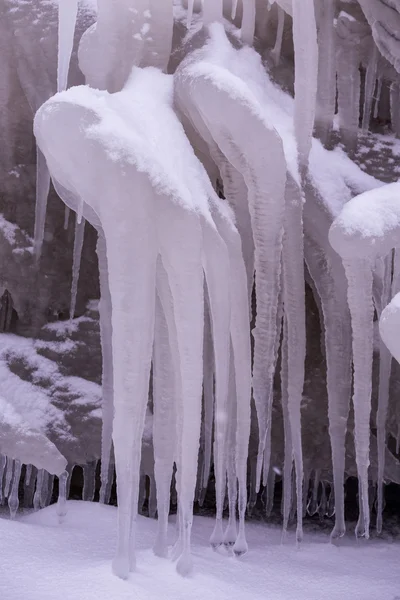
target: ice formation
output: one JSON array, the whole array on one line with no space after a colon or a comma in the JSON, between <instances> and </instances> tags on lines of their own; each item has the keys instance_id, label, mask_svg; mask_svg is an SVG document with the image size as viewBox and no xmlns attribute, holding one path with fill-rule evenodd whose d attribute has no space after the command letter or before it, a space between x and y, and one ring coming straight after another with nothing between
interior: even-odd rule
<instances>
[{"instance_id":1,"label":"ice formation","mask_svg":"<svg viewBox=\"0 0 400 600\"><path fill-rule=\"evenodd\" d=\"M80 27L82 1L58 0L58 61L42 70L36 87L22 60L17 60L25 93L35 117L34 128L37 145L37 193L33 250L37 259L42 253L50 182L65 205L65 229L70 209L76 212L69 327L74 327L85 221L96 229L101 300L99 305L102 354L102 433L100 502L109 502L115 463L118 500L118 546L112 570L123 579L135 568L135 522L146 495L146 477L150 480L149 515L159 514L154 554L176 558L178 572L186 576L192 569L190 543L194 501L203 502L213 467L215 482L216 523L209 543L215 548L224 545L238 556L246 552L245 511L253 507L262 486L267 514L272 511L276 478L283 476L282 512L284 532L296 516L296 539L301 542L303 514L335 515L334 539L345 534L344 482L349 472L345 462L354 366L354 432L360 511L356 533L369 537L371 479L378 488L377 530L382 529L383 485L387 472L394 479L397 467L386 446L390 397L391 354L397 359L398 290L399 183L386 185L364 172L335 144L339 135L345 150L355 157L360 123L367 138L371 121L379 112L382 77L391 77L392 126L400 132L396 103L399 97L398 11L382 1L360 0L339 11L335 0L224 1L120 0L99 0L85 31ZM32 464L24 482L37 509L50 501L53 474L59 476L58 518L63 522L72 467L49 439L37 419L29 419L10 402L10 390L0 383L0 482L0 497L7 496L12 516L18 509L18 484L23 464ZM330 450L321 450L321 457L310 456L304 436L323 435L307 429L306 310L305 281L310 286L319 312L322 351L325 358ZM371 415L374 310L381 322L376 452L377 459L371 476ZM171 554L168 545L168 519L172 482L177 495L178 536ZM96 459L84 465L84 500L94 499ZM274 442L276 406L283 416L283 452L278 458ZM226 491L230 518L224 530L223 515ZM30 48L29 42L16 37L16 47ZM68 89L68 83L84 80L85 84ZM9 18L18 18L21 5ZM360 97L364 98L360 122Z\"/></svg>"}]
</instances>

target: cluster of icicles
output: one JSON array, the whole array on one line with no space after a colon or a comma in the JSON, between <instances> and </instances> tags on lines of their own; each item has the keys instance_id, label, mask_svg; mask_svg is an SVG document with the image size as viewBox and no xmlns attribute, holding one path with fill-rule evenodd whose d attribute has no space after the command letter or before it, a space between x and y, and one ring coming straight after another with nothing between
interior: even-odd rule
<instances>
[{"instance_id":1,"label":"cluster of icicles","mask_svg":"<svg viewBox=\"0 0 400 600\"><path fill-rule=\"evenodd\" d=\"M170 59L174 8L172 0L98 0L98 20L80 39L79 64L88 85L66 90L78 5L77 0L59 0L58 92L35 115L35 133L38 145L38 187L35 234L36 255L40 257L50 176L62 201L77 213L72 300L73 315L85 218L97 229L101 295L100 307L103 368L102 496L105 500L113 439L118 493L118 546L112 569L124 579L135 566L135 529L139 492L142 436L145 424L150 374L153 379L153 436L158 525L155 553L168 556L167 535L171 480L174 467L178 504L179 535L172 554L182 575L191 572L190 538L198 467L199 439L205 439L199 485L207 486L212 459L214 464L217 518L211 542L216 547L225 542L238 556L247 551L244 521L247 502L247 470L251 396L256 406L259 437L258 454L253 486L256 492L262 483L273 489L271 457L271 422L274 373L280 351L282 403L285 437L283 516L285 529L294 502L297 514L297 541L301 541L304 496L301 432L301 404L304 381L305 336L304 258L319 298L324 325L335 506L334 538L344 534L344 479L345 437L352 385L351 362L353 353L356 458L360 485L360 518L357 532L369 535L368 479L372 368L373 270L382 250L375 238L357 244L357 219L346 221L345 213L333 225L330 241L343 258L343 265L329 246L327 232L312 231L314 213L325 223L310 172L312 160L324 159L324 149L312 139L318 97L326 100L319 123L326 124L331 107L323 74L337 73L328 52L326 70L319 62L317 26L313 0L279 1L280 8L292 14L295 57L295 101L279 108L282 97L270 81L256 52L251 47L257 20L255 0L243 0L242 49L235 50L223 29L223 0L204 0L202 19L207 28L188 39L189 51L172 76L163 75ZM390 357L382 344L378 424L379 472L379 521L382 511L382 491ZM378 262L380 288L376 291L375 307L380 315L396 286L390 257ZM253 349L250 340L251 302L254 282L256 301ZM224 532L222 519L227 484L230 520ZM327 13L325 38L333 43L333 14ZM222 179L226 201L219 199L213 187L218 176ZM350 131L354 112L343 112L345 129ZM378 185L376 181L353 184L361 192ZM283 25L280 19L274 53L279 54ZM194 0L189 0L188 21L192 18ZM293 462L296 482L292 491Z\"/></svg>"}]
</instances>

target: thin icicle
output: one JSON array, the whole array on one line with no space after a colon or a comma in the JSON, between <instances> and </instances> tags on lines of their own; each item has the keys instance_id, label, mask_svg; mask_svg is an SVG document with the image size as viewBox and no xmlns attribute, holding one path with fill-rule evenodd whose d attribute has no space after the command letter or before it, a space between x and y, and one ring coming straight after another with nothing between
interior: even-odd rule
<instances>
[{"instance_id":1,"label":"thin icicle","mask_svg":"<svg viewBox=\"0 0 400 600\"><path fill-rule=\"evenodd\" d=\"M76 219L74 244L73 255L72 278L71 293L70 320L74 319L75 313L80 269L85 228L85 219L82 219L79 223L78 218Z\"/></svg>"},{"instance_id":2,"label":"thin icicle","mask_svg":"<svg viewBox=\"0 0 400 600\"><path fill-rule=\"evenodd\" d=\"M67 488L68 472L64 471L59 477L59 495L57 503L56 511L58 516L58 520L61 525L64 520L67 513L66 502L67 504Z\"/></svg>"},{"instance_id":3,"label":"thin icicle","mask_svg":"<svg viewBox=\"0 0 400 600\"><path fill-rule=\"evenodd\" d=\"M107 503L106 496L111 492L112 476L110 472L112 448L113 414L113 367L112 344L112 307L108 276L108 271L106 245L105 237L103 231L98 231L97 252L99 269L100 287L100 301L99 305L100 323L100 330L102 354L102 434L101 457L101 474L100 503Z\"/></svg>"},{"instance_id":4,"label":"thin icicle","mask_svg":"<svg viewBox=\"0 0 400 600\"><path fill-rule=\"evenodd\" d=\"M176 458L177 449L176 440L171 433L177 426L176 399L180 392L179 373L179 358L177 344L177 337L173 307L172 296L165 270L159 257L157 264L157 289L155 321L155 333L153 353L153 393L154 403L153 426L154 461L154 470L157 498L158 525L157 535L153 549L156 556L167 557L168 553L167 535L168 531L168 518L170 506L170 493L174 459Z\"/></svg>"},{"instance_id":5,"label":"thin icicle","mask_svg":"<svg viewBox=\"0 0 400 600\"><path fill-rule=\"evenodd\" d=\"M283 337L281 349L281 395L283 419L284 431L284 457L283 480L282 510L283 518L283 536L285 536L287 531L292 501L292 480L293 458L293 451L292 438L289 414L288 393L288 386L289 382L288 373L288 330L286 318L284 318L283 329Z\"/></svg>"},{"instance_id":6,"label":"thin icicle","mask_svg":"<svg viewBox=\"0 0 400 600\"><path fill-rule=\"evenodd\" d=\"M227 466L226 464L227 474L228 500L229 506L229 518L228 525L224 533L223 543L228 548L233 547L237 538L237 527L236 510L238 493L237 484L237 480L235 464L236 452L236 438L237 404L233 350L231 345L230 354L229 391L229 404L227 444Z\"/></svg>"},{"instance_id":7,"label":"thin icicle","mask_svg":"<svg viewBox=\"0 0 400 600\"><path fill-rule=\"evenodd\" d=\"M68 206L65 206L64 217L64 230L67 230L69 225L70 209Z\"/></svg>"},{"instance_id":8,"label":"thin icicle","mask_svg":"<svg viewBox=\"0 0 400 600\"><path fill-rule=\"evenodd\" d=\"M252 46L254 39L255 26L256 14L256 0L242 0L243 6L243 12L241 28L241 38L243 43Z\"/></svg>"},{"instance_id":9,"label":"thin icicle","mask_svg":"<svg viewBox=\"0 0 400 600\"><path fill-rule=\"evenodd\" d=\"M364 102L363 113L362 128L366 133L369 129L371 117L373 100L377 77L379 51L374 41L372 40L372 46L366 71L364 94Z\"/></svg>"},{"instance_id":10,"label":"thin icicle","mask_svg":"<svg viewBox=\"0 0 400 600\"><path fill-rule=\"evenodd\" d=\"M19 485L20 478L22 465L20 461L16 459L14 462L14 476L12 485L11 492L8 499L8 504L10 512L10 518L14 519L18 510L19 504L19 499L18 495Z\"/></svg>"},{"instance_id":11,"label":"thin icicle","mask_svg":"<svg viewBox=\"0 0 400 600\"><path fill-rule=\"evenodd\" d=\"M373 115L374 119L377 119L379 115L379 108L381 96L383 82L383 78L379 76L377 84L377 89L375 99L374 113Z\"/></svg>"},{"instance_id":12,"label":"thin icicle","mask_svg":"<svg viewBox=\"0 0 400 600\"><path fill-rule=\"evenodd\" d=\"M373 342L373 316L374 310L372 300L372 272L371 265L368 259L343 259L348 281L348 299L352 320L353 345L354 383L353 399L355 419L355 437L356 459L360 490L359 496L362 503L363 523L362 531L367 539L369 536L370 517L368 495L368 476L370 441L370 424L372 376Z\"/></svg>"},{"instance_id":13,"label":"thin icicle","mask_svg":"<svg viewBox=\"0 0 400 600\"><path fill-rule=\"evenodd\" d=\"M214 410L214 364L212 344L211 326L208 306L206 304L205 309L204 340L203 361L203 386L204 408L204 436L205 440L204 451L204 465L202 486L204 490L207 488L210 474L212 447L212 437Z\"/></svg>"},{"instance_id":14,"label":"thin icicle","mask_svg":"<svg viewBox=\"0 0 400 600\"><path fill-rule=\"evenodd\" d=\"M285 21L285 17L286 13L279 5L278 7L278 23L277 28L276 39L274 47L271 53L273 57L275 65L278 66L280 62L282 45L284 28Z\"/></svg>"},{"instance_id":15,"label":"thin icicle","mask_svg":"<svg viewBox=\"0 0 400 600\"><path fill-rule=\"evenodd\" d=\"M318 54L317 31L314 6L314 0L293 0L292 4L293 16L293 34L295 65L295 94L294 121L300 171L302 172L308 167L308 159L311 146L315 115L318 80Z\"/></svg>"},{"instance_id":16,"label":"thin icicle","mask_svg":"<svg viewBox=\"0 0 400 600\"><path fill-rule=\"evenodd\" d=\"M78 10L78 0L59 0L58 27L58 58L57 81L57 92L64 91L67 87L69 69L71 56L73 48L74 36Z\"/></svg>"},{"instance_id":17,"label":"thin icicle","mask_svg":"<svg viewBox=\"0 0 400 600\"><path fill-rule=\"evenodd\" d=\"M187 28L190 28L192 22L194 6L194 0L188 0L187 19Z\"/></svg>"},{"instance_id":18,"label":"thin icicle","mask_svg":"<svg viewBox=\"0 0 400 600\"><path fill-rule=\"evenodd\" d=\"M83 467L83 481L84 483L83 488L82 499L85 501L92 502L94 498L95 490L95 477L96 473L97 461L91 461L93 462L86 463Z\"/></svg>"},{"instance_id":19,"label":"thin icicle","mask_svg":"<svg viewBox=\"0 0 400 600\"><path fill-rule=\"evenodd\" d=\"M34 254L37 262L40 260L44 237L46 215L48 198L50 187L50 175L45 158L38 146L37 149L36 180L36 199L35 214L34 237Z\"/></svg>"},{"instance_id":20,"label":"thin icicle","mask_svg":"<svg viewBox=\"0 0 400 600\"><path fill-rule=\"evenodd\" d=\"M7 460L6 456L2 455L0 455L0 505L2 505L4 500L3 491L3 483L4 473L6 468Z\"/></svg>"},{"instance_id":21,"label":"thin icicle","mask_svg":"<svg viewBox=\"0 0 400 600\"><path fill-rule=\"evenodd\" d=\"M333 125L333 121L335 113L336 93L336 60L335 56L336 48L335 16L336 0L319 0L318 5L319 10L318 17L318 82L316 112L316 134L326 147L329 143L330 136Z\"/></svg>"},{"instance_id":22,"label":"thin icicle","mask_svg":"<svg viewBox=\"0 0 400 600\"><path fill-rule=\"evenodd\" d=\"M377 418L376 422L377 428L378 468L377 489L377 507L376 528L379 535L382 530L383 494L386 442L386 426L389 398L390 378L392 358L390 353L383 341L381 339L380 346L379 375L379 388ZM378 318L380 318L382 311L390 301L392 293L391 289L392 267L392 252L390 255L384 259L384 268L382 294L380 301L380 306L376 307L378 311Z\"/></svg>"},{"instance_id":23,"label":"thin icicle","mask_svg":"<svg viewBox=\"0 0 400 600\"><path fill-rule=\"evenodd\" d=\"M301 433L301 405L304 382L304 371L306 346L304 268L304 256L302 208L303 199L300 190L294 181L289 175L286 190L285 230L283 245L283 298L285 317L287 324L288 354L288 408L296 476L297 522L296 538L299 543L302 539L303 461Z\"/></svg>"},{"instance_id":24,"label":"thin icicle","mask_svg":"<svg viewBox=\"0 0 400 600\"><path fill-rule=\"evenodd\" d=\"M236 17L237 10L238 4L238 0L231 0L232 4L231 11L231 18L233 21Z\"/></svg>"},{"instance_id":25,"label":"thin icicle","mask_svg":"<svg viewBox=\"0 0 400 600\"><path fill-rule=\"evenodd\" d=\"M4 498L8 498L11 490L11 486L13 474L14 464L14 460L7 456L6 474L4 488Z\"/></svg>"},{"instance_id":26,"label":"thin icicle","mask_svg":"<svg viewBox=\"0 0 400 600\"><path fill-rule=\"evenodd\" d=\"M33 465L29 464L26 466L25 481L25 485L28 486L29 486L31 478L32 472L32 466Z\"/></svg>"},{"instance_id":27,"label":"thin icicle","mask_svg":"<svg viewBox=\"0 0 400 600\"><path fill-rule=\"evenodd\" d=\"M41 496L41 492L43 484L44 474L44 470L40 469L37 474L36 481L36 488L33 501L34 510L36 511L39 510L40 506Z\"/></svg>"}]
</instances>

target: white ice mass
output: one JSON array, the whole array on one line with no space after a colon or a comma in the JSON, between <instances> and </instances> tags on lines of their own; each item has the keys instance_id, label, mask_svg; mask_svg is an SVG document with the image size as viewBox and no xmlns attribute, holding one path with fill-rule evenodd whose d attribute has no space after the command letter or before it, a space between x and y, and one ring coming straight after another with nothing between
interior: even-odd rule
<instances>
[{"instance_id":1,"label":"white ice mass","mask_svg":"<svg viewBox=\"0 0 400 600\"><path fill-rule=\"evenodd\" d=\"M385 482L400 482L400 416L393 390L400 354L400 166L400 73L400 10L397 2L378 0L111 0L0 0L0 50L6 57L9 39L15 71L0 68L0 127L6 132L17 127L8 112L17 87L27 100L36 144L36 201L33 237L1 216L0 237L7 239L22 266L29 260L37 274L48 257L45 249L72 228L71 281L66 325L47 325L57 335L70 335L94 322L77 311L86 237L95 235L101 302L87 311L99 313L102 387L66 375L44 356L72 349L0 333L0 505L7 499L12 518L18 514L20 476L36 509L49 505L56 475L60 494L55 512L61 525L65 523L73 462L64 448L74 438L62 410L51 398L67 389L76 405L90 405L90 418L102 419L101 450L84 461L83 500L94 500L97 459L101 459L99 502L110 502L115 466L118 502L117 539L112 571L123 580L137 570L137 547L142 549L143 519L138 515L145 498L158 523L151 529L153 552L158 558L173 558L180 576L193 573L192 536L194 502L203 504L210 481L215 492L216 522L207 535L219 561L222 550L241 558L250 548L244 520L262 493L267 515L272 511L277 479L283 483L281 508L284 534L295 519L295 542L301 544L305 514L335 517L331 540L345 536L345 481L350 474L358 478L358 521L354 534L368 538L373 525L382 534ZM12 277L1 279L0 331L8 331L13 314L29 310L19 299L5 310ZM48 234L53 217L48 200L53 188L65 207L64 233ZM313 393L312 379L317 376L313 353L322 354L323 384ZM22 169L17 150L0 161L14 175ZM168 526L171 497L177 495L176 540ZM317 351L310 324L310 296L320 339ZM371 129L390 115L378 134ZM109 528L107 507L98 508ZM315 425L313 411L324 417Z\"/></svg>"}]
</instances>

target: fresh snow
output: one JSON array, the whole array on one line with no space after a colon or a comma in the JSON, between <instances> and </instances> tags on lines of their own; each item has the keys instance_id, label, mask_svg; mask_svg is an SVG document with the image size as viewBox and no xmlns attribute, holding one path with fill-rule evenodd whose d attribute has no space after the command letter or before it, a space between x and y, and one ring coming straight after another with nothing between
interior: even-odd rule
<instances>
[{"instance_id":1,"label":"fresh snow","mask_svg":"<svg viewBox=\"0 0 400 600\"><path fill-rule=\"evenodd\" d=\"M233 600L322 600L397 600L399 593L398 559L400 550L399 541L371 540L368 544L356 543L354 538L344 538L339 546L330 544L326 535L319 533L305 533L305 543L297 550L293 541L293 534L289 531L285 545L281 543L281 528L248 523L247 532L250 550L241 560L229 555L224 549L214 552L207 543L214 525L213 519L195 516L193 528L193 552L196 557L197 569L192 577L183 579L177 575L173 564L168 560L156 557L151 549L156 534L157 522L151 519L138 516L137 531L137 570L124 582L112 576L110 565L116 543L117 510L113 507L79 501L69 501L63 523L59 525L56 504L15 521L0 518L0 536L4 549L1 561L0 596L1 600L52 600L56 597L65 600L158 600ZM168 543L174 543L174 533Z\"/></svg>"}]
</instances>

